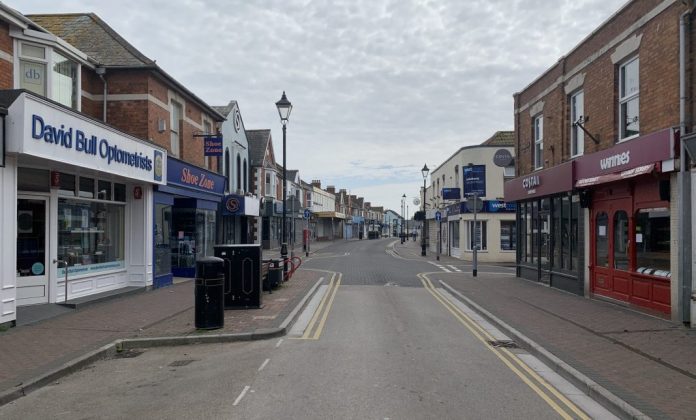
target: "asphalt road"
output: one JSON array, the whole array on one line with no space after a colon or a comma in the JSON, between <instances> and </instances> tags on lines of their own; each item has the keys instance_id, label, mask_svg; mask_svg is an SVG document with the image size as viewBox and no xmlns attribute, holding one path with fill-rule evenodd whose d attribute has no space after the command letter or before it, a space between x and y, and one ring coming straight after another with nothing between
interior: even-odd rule
<instances>
[{"instance_id":1,"label":"asphalt road","mask_svg":"<svg viewBox=\"0 0 696 420\"><path fill-rule=\"evenodd\" d=\"M0 408L0 419L53 418L87 419L94 418L233 418L237 419L352 418L397 419L527 418L531 419L609 417L598 405L563 381L544 376L545 368L520 349L499 349L487 344L487 340L500 337L490 326L470 313L421 274L444 269L426 262L394 255L389 247L393 240L349 241L320 251L302 267L325 271L326 280L296 323L292 333L281 339L244 343L151 349L125 357L104 361ZM484 270L505 272L509 268L480 267ZM446 265L444 270L454 270L458 265Z\"/></svg>"}]
</instances>

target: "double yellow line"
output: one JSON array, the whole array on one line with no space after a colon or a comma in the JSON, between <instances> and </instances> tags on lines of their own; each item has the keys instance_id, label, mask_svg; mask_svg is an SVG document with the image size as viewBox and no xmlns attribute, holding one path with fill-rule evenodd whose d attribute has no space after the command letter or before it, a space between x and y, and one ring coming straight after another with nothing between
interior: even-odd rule
<instances>
[{"instance_id":1,"label":"double yellow line","mask_svg":"<svg viewBox=\"0 0 696 420\"><path fill-rule=\"evenodd\" d=\"M329 313L342 278L342 273L333 272L327 292L324 295L318 307L304 332L303 336L297 338L300 339L319 340Z\"/></svg>"},{"instance_id":2,"label":"double yellow line","mask_svg":"<svg viewBox=\"0 0 696 420\"><path fill-rule=\"evenodd\" d=\"M458 320L479 340L525 383L535 392L564 419L572 419L576 418L590 420L589 416L521 360L516 355L505 348L495 347L488 342L496 340L493 336L474 321L464 312L441 294L433 285L427 273L420 273L418 276L426 290L431 294Z\"/></svg>"}]
</instances>

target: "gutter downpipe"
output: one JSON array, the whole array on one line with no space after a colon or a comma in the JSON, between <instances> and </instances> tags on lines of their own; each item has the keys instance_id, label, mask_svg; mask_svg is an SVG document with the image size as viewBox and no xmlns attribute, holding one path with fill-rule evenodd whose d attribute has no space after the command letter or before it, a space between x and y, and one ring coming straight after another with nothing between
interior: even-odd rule
<instances>
[{"instance_id":1,"label":"gutter downpipe","mask_svg":"<svg viewBox=\"0 0 696 420\"><path fill-rule=\"evenodd\" d=\"M99 76L103 83L104 88L103 89L103 122L107 123L107 103L108 85L104 75L106 71L105 67L97 67L95 70L96 74Z\"/></svg>"},{"instance_id":2,"label":"gutter downpipe","mask_svg":"<svg viewBox=\"0 0 696 420\"><path fill-rule=\"evenodd\" d=\"M691 265L691 251L692 245L690 216L691 193L689 161L684 143L680 140L680 166L678 175L679 207L678 237L679 251L678 256L679 278L679 293L677 313L678 320L687 325L691 320L691 296L692 292ZM680 15L679 28L679 94L680 120L679 129L681 138L686 134L686 100L686 48L687 20L691 12L692 5L689 5L690 10Z\"/></svg>"}]
</instances>

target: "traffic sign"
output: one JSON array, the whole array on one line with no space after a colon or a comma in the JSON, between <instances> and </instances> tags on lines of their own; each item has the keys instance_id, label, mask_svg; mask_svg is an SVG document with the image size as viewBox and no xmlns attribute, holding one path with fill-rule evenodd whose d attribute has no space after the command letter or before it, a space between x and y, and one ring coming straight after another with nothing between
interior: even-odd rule
<instances>
[{"instance_id":1,"label":"traffic sign","mask_svg":"<svg viewBox=\"0 0 696 420\"><path fill-rule=\"evenodd\" d=\"M475 207L477 212L481 212L483 208L483 200L477 197L474 200L474 197L469 197L467 200L466 204L467 208L471 211L473 211Z\"/></svg>"},{"instance_id":2,"label":"traffic sign","mask_svg":"<svg viewBox=\"0 0 696 420\"><path fill-rule=\"evenodd\" d=\"M305 219L309 219L311 214L310 210L309 209L305 209L304 212L304 217Z\"/></svg>"},{"instance_id":3,"label":"traffic sign","mask_svg":"<svg viewBox=\"0 0 696 420\"><path fill-rule=\"evenodd\" d=\"M440 211L437 211L435 214L435 220L439 222L440 221L442 216Z\"/></svg>"}]
</instances>

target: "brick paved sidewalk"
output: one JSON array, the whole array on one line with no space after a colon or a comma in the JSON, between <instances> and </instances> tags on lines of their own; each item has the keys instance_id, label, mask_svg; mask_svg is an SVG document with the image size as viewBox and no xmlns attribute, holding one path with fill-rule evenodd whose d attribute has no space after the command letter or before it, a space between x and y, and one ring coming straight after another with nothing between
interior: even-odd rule
<instances>
[{"instance_id":1,"label":"brick paved sidewalk","mask_svg":"<svg viewBox=\"0 0 696 420\"><path fill-rule=\"evenodd\" d=\"M696 332L673 323L614 304L585 298L515 277L480 273L476 279L467 273L439 273L430 276L434 280L442 280L485 309L537 343L573 367L644 413L654 418L694 418L696 411L696 351Z\"/></svg>"},{"instance_id":2,"label":"brick paved sidewalk","mask_svg":"<svg viewBox=\"0 0 696 420\"><path fill-rule=\"evenodd\" d=\"M193 280L172 286L125 297L90 306L84 309L31 325L13 328L0 334L0 393L22 385L26 381L46 373L69 361L120 338L130 338L189 334L196 331L193 327L194 285ZM260 328L278 327L309 290L324 273L299 269L292 279L272 294L264 293L262 297L263 309L237 310L226 310L225 330L213 330L212 333L251 332Z\"/></svg>"}]
</instances>

